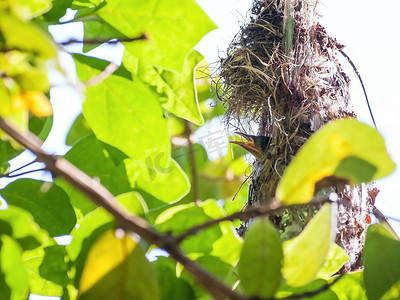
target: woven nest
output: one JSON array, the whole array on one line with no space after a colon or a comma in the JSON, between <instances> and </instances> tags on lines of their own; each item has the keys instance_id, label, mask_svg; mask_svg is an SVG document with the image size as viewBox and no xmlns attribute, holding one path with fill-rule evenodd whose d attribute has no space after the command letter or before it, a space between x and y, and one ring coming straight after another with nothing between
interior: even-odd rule
<instances>
[{"instance_id":1,"label":"woven nest","mask_svg":"<svg viewBox=\"0 0 400 300\"><path fill-rule=\"evenodd\" d=\"M256 122L259 126L258 134L271 137L271 141L264 158L254 161L248 200L249 206L259 203L268 205L274 197L277 185L284 170L292 158L311 135L315 131L331 120L348 117L355 117L350 101L348 86L349 80L342 70L336 56L337 50L344 47L327 35L325 30L316 20L316 0L254 0L249 21L241 30L228 48L227 55L221 62L219 89L217 91L218 101L223 103L226 110L226 122L244 128L243 122ZM289 212L271 217L286 240L299 233L319 207L308 207L303 211ZM364 217L346 208L339 217L339 221L344 218L342 214L348 214L345 220ZM356 188L349 192L356 200L357 207L361 206L359 193L360 189ZM354 235L354 231L346 239L346 234L342 234L340 245L355 242L350 240ZM349 249L358 253L353 259L353 263L359 256L360 249ZM246 223L239 230L239 234L244 232ZM348 230L344 224L342 233ZM364 223L361 232L367 227Z\"/></svg>"}]
</instances>

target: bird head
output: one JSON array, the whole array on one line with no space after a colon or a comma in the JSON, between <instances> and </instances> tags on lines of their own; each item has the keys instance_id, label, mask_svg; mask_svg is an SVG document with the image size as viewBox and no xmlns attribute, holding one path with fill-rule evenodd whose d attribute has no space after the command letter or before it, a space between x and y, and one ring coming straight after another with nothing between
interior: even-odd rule
<instances>
[{"instance_id":1,"label":"bird head","mask_svg":"<svg viewBox=\"0 0 400 300\"><path fill-rule=\"evenodd\" d=\"M239 135L245 139L247 141L230 141L231 143L236 144L242 147L246 150L248 151L258 159L261 159L265 154L265 152L269 144L271 139L270 137L262 136L249 135L239 132L235 132L235 134Z\"/></svg>"}]
</instances>

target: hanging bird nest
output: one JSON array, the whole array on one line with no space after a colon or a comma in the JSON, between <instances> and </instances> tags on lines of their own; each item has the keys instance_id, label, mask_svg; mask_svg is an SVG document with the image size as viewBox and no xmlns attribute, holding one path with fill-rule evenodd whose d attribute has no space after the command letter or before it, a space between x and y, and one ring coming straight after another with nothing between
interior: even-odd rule
<instances>
[{"instance_id":1,"label":"hanging bird nest","mask_svg":"<svg viewBox=\"0 0 400 300\"><path fill-rule=\"evenodd\" d=\"M331 120L355 116L350 100L348 87L349 79L344 73L337 59L337 50L344 48L336 40L328 36L324 28L317 22L316 5L318 0L254 0L249 21L241 30L228 48L227 55L221 62L220 79L219 88L217 92L218 99L225 107L227 124L243 127L243 122L255 122L259 124L258 134L270 137L271 142L265 153L265 157L254 162L249 191L248 206L259 204L272 206L276 188L283 172L293 157L310 136L315 131ZM334 189L338 194L352 199L353 206L339 209L339 231L341 235L337 242L348 252L355 252L352 263L357 260L362 249L364 232L367 224L357 225L364 216L359 208L365 200L360 187L347 188L342 190ZM284 240L290 238L298 234L318 209L318 205L293 212L288 211L269 218L276 224ZM354 246L354 230L361 232L356 234L360 239L359 247ZM247 224L243 224L238 232L243 235Z\"/></svg>"}]
</instances>

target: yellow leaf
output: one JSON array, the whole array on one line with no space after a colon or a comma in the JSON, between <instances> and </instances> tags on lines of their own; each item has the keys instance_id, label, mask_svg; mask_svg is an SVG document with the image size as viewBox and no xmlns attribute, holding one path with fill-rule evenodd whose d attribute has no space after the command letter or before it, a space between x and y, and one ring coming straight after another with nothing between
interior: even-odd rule
<instances>
[{"instance_id":1,"label":"yellow leaf","mask_svg":"<svg viewBox=\"0 0 400 300\"><path fill-rule=\"evenodd\" d=\"M11 101L11 106L12 112L18 113L28 109L28 106L26 101L23 95L21 94L15 94L17 95L13 95Z\"/></svg>"},{"instance_id":2,"label":"yellow leaf","mask_svg":"<svg viewBox=\"0 0 400 300\"><path fill-rule=\"evenodd\" d=\"M119 237L114 230L109 230L102 235L92 246L86 260L80 281L79 298L81 300L103 299L112 300L156 300L160 299L160 295L157 276L141 247L127 235Z\"/></svg>"},{"instance_id":3,"label":"yellow leaf","mask_svg":"<svg viewBox=\"0 0 400 300\"><path fill-rule=\"evenodd\" d=\"M102 278L113 269L123 262L137 244L130 238L126 235L121 239L119 239L115 236L114 231L110 230L105 233L93 246L91 252L89 253L81 279L80 292L84 293L97 283Z\"/></svg>"},{"instance_id":4,"label":"yellow leaf","mask_svg":"<svg viewBox=\"0 0 400 300\"><path fill-rule=\"evenodd\" d=\"M21 112L27 109L29 109L35 116L40 117L44 117L52 115L53 112L52 107L48 99L43 92L39 91L27 91L14 95L12 98L12 104L11 104L13 112Z\"/></svg>"}]
</instances>

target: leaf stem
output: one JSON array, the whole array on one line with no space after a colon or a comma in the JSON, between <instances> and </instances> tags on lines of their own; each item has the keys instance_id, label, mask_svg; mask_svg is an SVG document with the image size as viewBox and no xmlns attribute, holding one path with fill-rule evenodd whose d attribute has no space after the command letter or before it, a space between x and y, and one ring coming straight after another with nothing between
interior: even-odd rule
<instances>
[{"instance_id":1,"label":"leaf stem","mask_svg":"<svg viewBox=\"0 0 400 300\"><path fill-rule=\"evenodd\" d=\"M190 122L186 120L184 120L184 136L186 137L187 141L188 152L190 168L191 171L192 183L193 201L196 202L200 200L199 197L198 179L198 175L196 163L194 150L193 145L191 140L192 130Z\"/></svg>"}]
</instances>

